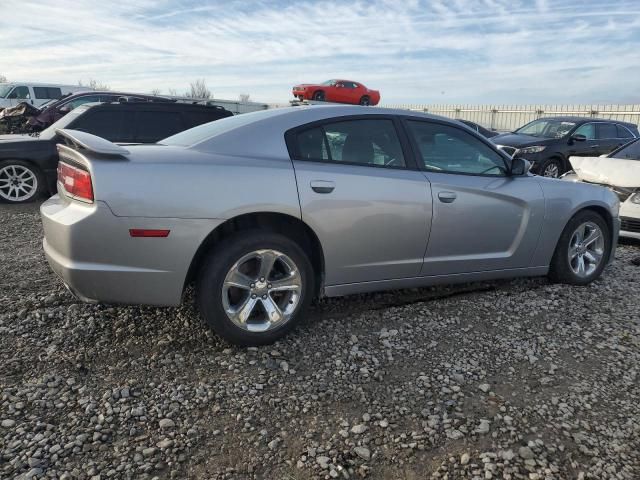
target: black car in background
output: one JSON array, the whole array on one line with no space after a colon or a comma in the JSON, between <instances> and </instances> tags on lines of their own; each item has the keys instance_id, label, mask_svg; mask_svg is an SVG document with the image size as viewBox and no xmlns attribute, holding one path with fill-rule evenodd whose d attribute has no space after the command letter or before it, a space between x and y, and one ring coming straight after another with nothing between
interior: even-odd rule
<instances>
[{"instance_id":1,"label":"black car in background","mask_svg":"<svg viewBox=\"0 0 640 480\"><path fill-rule=\"evenodd\" d=\"M40 106L40 112L36 115L29 117L27 121L31 131L40 131L49 126L71 111L80 106L89 103L130 102L159 102L172 103L176 100L161 96L109 91L88 91L68 95L56 100L52 100Z\"/></svg>"},{"instance_id":2,"label":"black car in background","mask_svg":"<svg viewBox=\"0 0 640 480\"><path fill-rule=\"evenodd\" d=\"M466 125L478 133L482 135L486 138L491 138L500 134L497 131L488 129L474 122L468 120L460 119L456 119L460 122Z\"/></svg>"},{"instance_id":3,"label":"black car in background","mask_svg":"<svg viewBox=\"0 0 640 480\"><path fill-rule=\"evenodd\" d=\"M535 120L512 132L495 136L490 139L510 155L526 158L532 163L532 172L549 177L557 177L572 169L568 159L571 156L598 156L606 154L640 136L637 125L630 123L612 120L578 117L549 117Z\"/></svg>"},{"instance_id":4,"label":"black car in background","mask_svg":"<svg viewBox=\"0 0 640 480\"><path fill-rule=\"evenodd\" d=\"M44 192L53 193L56 189L58 154L55 144L63 142L57 133L57 129L74 129L94 134L114 142L123 143L153 143L179 132L196 126L234 115L230 111L218 106L211 106L177 103L129 102L119 103L85 104L75 109L36 136L28 135L0 135L0 201L12 203L20 203L32 200Z\"/></svg>"}]
</instances>

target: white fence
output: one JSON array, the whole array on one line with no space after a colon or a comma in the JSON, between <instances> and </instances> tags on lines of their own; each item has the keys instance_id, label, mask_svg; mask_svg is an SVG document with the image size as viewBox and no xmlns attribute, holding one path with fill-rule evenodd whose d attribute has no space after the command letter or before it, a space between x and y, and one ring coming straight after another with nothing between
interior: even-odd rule
<instances>
[{"instance_id":1,"label":"white fence","mask_svg":"<svg viewBox=\"0 0 640 480\"><path fill-rule=\"evenodd\" d=\"M552 116L573 116L612 119L640 124L640 105L409 105L383 105L386 107L406 109L439 115L451 118L469 120L489 128L502 131L511 131L537 118Z\"/></svg>"}]
</instances>

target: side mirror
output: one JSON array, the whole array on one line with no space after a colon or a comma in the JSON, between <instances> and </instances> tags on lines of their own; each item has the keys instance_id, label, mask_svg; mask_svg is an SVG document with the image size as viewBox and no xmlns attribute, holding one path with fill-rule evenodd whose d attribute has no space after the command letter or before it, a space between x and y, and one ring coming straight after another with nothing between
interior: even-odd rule
<instances>
[{"instance_id":1,"label":"side mirror","mask_svg":"<svg viewBox=\"0 0 640 480\"><path fill-rule=\"evenodd\" d=\"M580 134L575 134L571 136L571 139L574 141L578 141L580 142L588 140L586 139L588 138L584 135Z\"/></svg>"},{"instance_id":2,"label":"side mirror","mask_svg":"<svg viewBox=\"0 0 640 480\"><path fill-rule=\"evenodd\" d=\"M527 160L521 157L516 157L512 159L511 165L511 169L510 174L513 176L521 176L526 175L529 171L531 167L531 163Z\"/></svg>"},{"instance_id":3,"label":"side mirror","mask_svg":"<svg viewBox=\"0 0 640 480\"><path fill-rule=\"evenodd\" d=\"M63 114L69 113L71 110L71 108L70 107L65 105L59 108L58 107L58 112L62 113Z\"/></svg>"}]
</instances>

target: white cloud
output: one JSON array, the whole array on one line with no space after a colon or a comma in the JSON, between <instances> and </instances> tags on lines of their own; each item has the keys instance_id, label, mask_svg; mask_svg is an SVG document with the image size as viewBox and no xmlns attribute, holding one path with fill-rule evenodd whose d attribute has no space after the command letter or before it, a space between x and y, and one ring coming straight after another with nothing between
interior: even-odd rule
<instances>
[{"instance_id":1,"label":"white cloud","mask_svg":"<svg viewBox=\"0 0 640 480\"><path fill-rule=\"evenodd\" d=\"M175 88L183 92L195 78L205 78L215 96L234 98L244 91L257 100L283 102L290 98L290 86L300 81L320 81L333 77L351 77L382 91L384 102L566 103L640 100L636 80L640 75L637 53L640 42L640 7L637 2L609 0L585 6L584 2L556 3L500 0L406 1L383 0L344 2L330 0L289 3L234 1L201 6L171 0L125 2L121 0L97 3L92 0L3 0L3 10L12 12L0 18L0 72L10 78L70 83L95 78L118 89L140 91Z\"/></svg>"}]
</instances>

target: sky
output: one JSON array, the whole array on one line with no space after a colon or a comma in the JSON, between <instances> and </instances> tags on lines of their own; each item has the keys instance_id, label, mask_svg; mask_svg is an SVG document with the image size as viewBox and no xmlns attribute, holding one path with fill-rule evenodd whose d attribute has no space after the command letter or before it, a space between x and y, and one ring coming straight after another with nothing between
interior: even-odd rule
<instances>
[{"instance_id":1,"label":"sky","mask_svg":"<svg viewBox=\"0 0 640 480\"><path fill-rule=\"evenodd\" d=\"M551 0L375 0L269 1L105 0L0 0L0 73L11 80L77 84L94 78L115 90L149 92L153 90L185 92L195 79L204 79L215 98L237 99L240 94L250 94L252 100L282 104L292 99L291 88L294 84L320 82L332 78L352 79L381 91L382 104L575 104L640 103L640 0L555 1Z\"/></svg>"}]
</instances>

